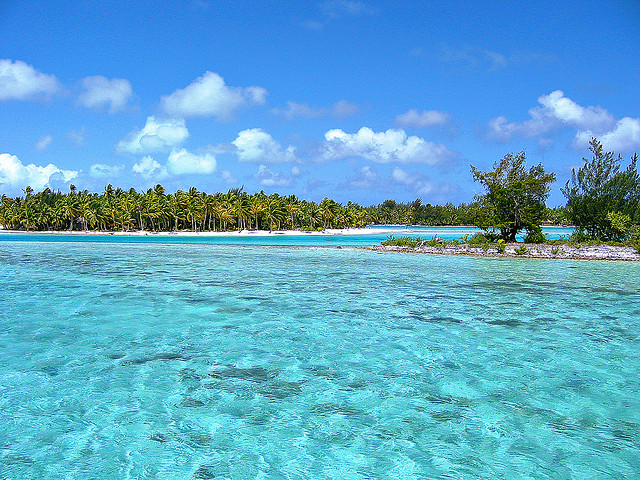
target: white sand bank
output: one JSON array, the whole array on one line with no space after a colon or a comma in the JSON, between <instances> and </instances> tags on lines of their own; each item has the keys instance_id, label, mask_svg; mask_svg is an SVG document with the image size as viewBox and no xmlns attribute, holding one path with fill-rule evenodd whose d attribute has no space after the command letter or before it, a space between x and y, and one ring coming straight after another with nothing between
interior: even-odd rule
<instances>
[{"instance_id":1,"label":"white sand bank","mask_svg":"<svg viewBox=\"0 0 640 480\"><path fill-rule=\"evenodd\" d=\"M248 237L253 236L257 237L264 236L310 236L333 235L357 235L376 234L380 235L398 233L398 229L388 228L348 228L344 229L328 229L320 231L280 230L248 230L219 232L205 231L201 232L187 231L158 232L146 231L116 231L112 232L104 231L43 231L31 232L0 229L0 234L27 234L74 235L105 235L128 236L171 236L194 237Z\"/></svg>"}]
</instances>

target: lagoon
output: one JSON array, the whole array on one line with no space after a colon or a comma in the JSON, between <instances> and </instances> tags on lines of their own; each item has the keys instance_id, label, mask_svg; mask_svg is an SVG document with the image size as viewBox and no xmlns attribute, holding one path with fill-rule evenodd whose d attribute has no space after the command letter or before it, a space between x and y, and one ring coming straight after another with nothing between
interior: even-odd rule
<instances>
[{"instance_id":1,"label":"lagoon","mask_svg":"<svg viewBox=\"0 0 640 480\"><path fill-rule=\"evenodd\" d=\"M404 236L419 237L429 239L435 236L449 241L482 231L474 227L454 226L435 227L413 226L373 226L367 234L350 233L347 229L344 234L324 234L316 232L309 234L302 232L292 235L284 234L293 232L275 232L270 235L262 235L254 231L245 231L242 235L224 234L211 236L206 233L182 232L186 235L175 235L165 232L158 234L151 232L139 232L135 235L102 233L98 235L94 232L87 234L79 232L40 233L36 232L0 232L0 241L21 241L119 243L194 244L225 245L261 245L284 246L327 246L331 247L342 246L367 246L378 245L392 234L397 237ZM573 232L573 227L543 227L543 232L549 240L568 239ZM522 242L522 234L517 238Z\"/></svg>"},{"instance_id":2,"label":"lagoon","mask_svg":"<svg viewBox=\"0 0 640 480\"><path fill-rule=\"evenodd\" d=\"M317 247L147 243L94 243L83 240L59 242L30 237L29 241L2 240L1 248L0 375L0 478L183 479L222 478L506 478L630 478L640 476L640 335L639 263L419 256Z\"/></svg>"}]
</instances>

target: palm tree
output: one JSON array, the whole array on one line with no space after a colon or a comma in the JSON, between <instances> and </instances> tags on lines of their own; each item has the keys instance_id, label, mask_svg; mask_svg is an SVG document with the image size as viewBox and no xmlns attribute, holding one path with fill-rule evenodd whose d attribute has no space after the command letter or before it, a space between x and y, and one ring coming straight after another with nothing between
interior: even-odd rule
<instances>
[{"instance_id":1,"label":"palm tree","mask_svg":"<svg viewBox=\"0 0 640 480\"><path fill-rule=\"evenodd\" d=\"M324 229L328 228L340 209L340 205L334 201L326 197L325 197L320 204L320 215L324 222Z\"/></svg>"},{"instance_id":2,"label":"palm tree","mask_svg":"<svg viewBox=\"0 0 640 480\"><path fill-rule=\"evenodd\" d=\"M299 200L295 195L291 195L287 197L285 207L289 215L289 219L291 224L291 229L295 229L295 220L302 212L302 208Z\"/></svg>"},{"instance_id":3,"label":"palm tree","mask_svg":"<svg viewBox=\"0 0 640 480\"><path fill-rule=\"evenodd\" d=\"M260 229L259 220L259 215L263 213L265 208L265 199L266 197L263 191L258 194L256 194L250 197L249 202L249 210L250 214L254 217L255 223L255 229L258 230Z\"/></svg>"},{"instance_id":4,"label":"palm tree","mask_svg":"<svg viewBox=\"0 0 640 480\"><path fill-rule=\"evenodd\" d=\"M280 198L276 193L266 198L265 203L265 207L264 212L266 219L269 223L270 227L270 232L273 231L273 227L274 223L278 226L283 219L286 218L286 210L283 205Z\"/></svg>"}]
</instances>

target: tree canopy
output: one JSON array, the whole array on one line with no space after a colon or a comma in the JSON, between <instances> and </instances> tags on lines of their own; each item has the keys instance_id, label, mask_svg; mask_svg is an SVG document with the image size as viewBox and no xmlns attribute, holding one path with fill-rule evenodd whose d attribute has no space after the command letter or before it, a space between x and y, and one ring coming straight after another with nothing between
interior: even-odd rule
<instances>
[{"instance_id":1,"label":"tree canopy","mask_svg":"<svg viewBox=\"0 0 640 480\"><path fill-rule=\"evenodd\" d=\"M474 224L484 230L499 230L500 237L506 241L512 242L516 241L516 235L525 228L531 241L539 241L543 240L540 227L546 211L545 203L550 191L550 185L556 178L555 173L546 173L541 163L527 170L525 164L526 157L524 151L515 155L510 153L494 164L494 171L484 172L471 165L471 170L475 181L479 182L486 190L485 194L476 196L480 205Z\"/></svg>"},{"instance_id":2,"label":"tree canopy","mask_svg":"<svg viewBox=\"0 0 640 480\"><path fill-rule=\"evenodd\" d=\"M620 171L621 155L615 156L614 152L604 152L603 146L597 139L592 138L589 149L594 154L591 160L583 158L583 164L577 171L573 168L571 180L567 182L562 191L567 198L568 217L580 232L593 239L606 240L623 240L629 235L631 225L640 223L640 179L636 167L638 157L636 152L626 170Z\"/></svg>"},{"instance_id":3,"label":"tree canopy","mask_svg":"<svg viewBox=\"0 0 640 480\"><path fill-rule=\"evenodd\" d=\"M170 194L159 184L143 193L132 189L113 188L109 183L101 193L94 193L71 186L68 194L46 188L37 194L28 185L24 190L25 196L13 198L2 194L0 201L0 225L6 229L35 230L131 230L166 231L188 229L195 231L209 231L255 229L308 229L361 227L373 223L396 224L449 225L470 224L476 205L423 205L420 198L408 204L388 200L377 206L364 207L352 202L342 205L327 197L319 203L302 200L294 195L283 196L261 192L250 194L237 187L225 193L208 194L193 187Z\"/></svg>"}]
</instances>

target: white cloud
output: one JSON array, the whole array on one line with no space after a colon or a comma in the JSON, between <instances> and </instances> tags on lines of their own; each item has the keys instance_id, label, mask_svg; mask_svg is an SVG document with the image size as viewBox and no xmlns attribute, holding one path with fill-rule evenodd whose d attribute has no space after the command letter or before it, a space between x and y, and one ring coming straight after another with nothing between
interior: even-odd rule
<instances>
[{"instance_id":1,"label":"white cloud","mask_svg":"<svg viewBox=\"0 0 640 480\"><path fill-rule=\"evenodd\" d=\"M557 90L547 95L543 95L538 98L539 106L534 107L529 110L530 119L522 122L509 122L507 118L503 116L496 117L489 122L488 138L505 143L515 137L534 138L565 127L570 127L595 132L599 135L613 127L615 121L612 115L603 108L591 106L583 107L566 97L562 91Z\"/></svg>"},{"instance_id":2,"label":"white cloud","mask_svg":"<svg viewBox=\"0 0 640 480\"><path fill-rule=\"evenodd\" d=\"M542 106L536 107L529 112L535 117L541 117L550 116L559 120L564 124L575 126L581 129L588 129L601 131L610 128L614 122L613 116L606 110L598 106L583 107L566 97L562 91L557 90L547 95L543 95L537 99ZM534 109L538 115L531 113Z\"/></svg>"},{"instance_id":3,"label":"white cloud","mask_svg":"<svg viewBox=\"0 0 640 480\"><path fill-rule=\"evenodd\" d=\"M296 165L294 165L291 169L290 171L292 176L295 177L302 175L302 170Z\"/></svg>"},{"instance_id":4,"label":"white cloud","mask_svg":"<svg viewBox=\"0 0 640 480\"><path fill-rule=\"evenodd\" d=\"M263 130L258 128L254 128L241 131L233 142L237 150L236 152L240 162L251 162L274 163L287 162L296 160L295 147L290 146L283 150L281 145L269 134Z\"/></svg>"},{"instance_id":5,"label":"white cloud","mask_svg":"<svg viewBox=\"0 0 640 480\"><path fill-rule=\"evenodd\" d=\"M101 178L114 177L119 175L124 169L124 165L109 165L98 163L91 165L89 171L89 175L94 178Z\"/></svg>"},{"instance_id":6,"label":"white cloud","mask_svg":"<svg viewBox=\"0 0 640 480\"><path fill-rule=\"evenodd\" d=\"M42 151L47 149L52 143L54 139L52 135L48 134L43 136L42 136L35 141L34 147L38 150Z\"/></svg>"},{"instance_id":7,"label":"white cloud","mask_svg":"<svg viewBox=\"0 0 640 480\"><path fill-rule=\"evenodd\" d=\"M213 173L217 167L217 163L215 157L208 153L199 156L184 149L179 150L172 150L168 157L167 168L170 173L178 175L187 174L206 174Z\"/></svg>"},{"instance_id":8,"label":"white cloud","mask_svg":"<svg viewBox=\"0 0 640 480\"><path fill-rule=\"evenodd\" d=\"M613 129L607 132L597 135L591 131L579 131L576 135L573 145L576 149L586 149L592 137L597 137L607 151L622 152L629 152L634 151L640 148L640 118L624 117L618 121Z\"/></svg>"},{"instance_id":9,"label":"white cloud","mask_svg":"<svg viewBox=\"0 0 640 480\"><path fill-rule=\"evenodd\" d=\"M0 155L0 185L8 185L8 186L21 189L29 184L35 191L39 191L49 185L50 177L55 175L62 176L65 182L69 182L78 176L79 171L63 170L52 164L45 166L37 166L33 164L24 165L17 156L6 153Z\"/></svg>"},{"instance_id":10,"label":"white cloud","mask_svg":"<svg viewBox=\"0 0 640 480\"><path fill-rule=\"evenodd\" d=\"M166 151L179 145L187 139L189 135L184 120L171 120L157 121L153 115L147 118L145 127L141 130L132 132L117 144L116 148L118 152L141 153L147 153L157 151Z\"/></svg>"},{"instance_id":11,"label":"white cloud","mask_svg":"<svg viewBox=\"0 0 640 480\"><path fill-rule=\"evenodd\" d=\"M453 157L454 153L442 144L436 144L415 136L409 136L402 130L393 129L376 133L366 127L362 127L356 134L349 134L339 129L331 130L325 133L325 140L319 160L337 160L354 157L359 157L379 163L389 163L393 162L408 163L422 163L432 165L445 161Z\"/></svg>"},{"instance_id":12,"label":"white cloud","mask_svg":"<svg viewBox=\"0 0 640 480\"><path fill-rule=\"evenodd\" d=\"M116 78L110 79L103 76L91 76L83 79L81 84L84 91L79 95L78 99L79 103L86 107L97 109L108 107L110 113L114 113L123 109L132 95L132 88L129 80Z\"/></svg>"},{"instance_id":13,"label":"white cloud","mask_svg":"<svg viewBox=\"0 0 640 480\"><path fill-rule=\"evenodd\" d=\"M302 104L289 101L286 108L282 109L272 109L273 114L284 116L288 120L293 120L296 118L305 118L309 119L327 116L331 116L339 118L344 118L353 115L359 111L360 107L345 100L340 100L328 108L314 108L306 104Z\"/></svg>"},{"instance_id":14,"label":"white cloud","mask_svg":"<svg viewBox=\"0 0 640 480\"><path fill-rule=\"evenodd\" d=\"M427 178L422 175L408 172L398 167L394 167L391 178L395 183L406 186L411 187L414 192L420 195L425 195L433 191L434 185Z\"/></svg>"},{"instance_id":15,"label":"white cloud","mask_svg":"<svg viewBox=\"0 0 640 480\"><path fill-rule=\"evenodd\" d=\"M422 128L445 124L451 120L451 115L445 112L434 110L423 110L421 113L414 109L412 109L407 112L396 117L396 125L403 127L417 127Z\"/></svg>"},{"instance_id":16,"label":"white cloud","mask_svg":"<svg viewBox=\"0 0 640 480\"><path fill-rule=\"evenodd\" d=\"M163 96L161 101L164 111L170 115L180 117L203 116L213 116L220 120L225 121L231 119L235 110L244 105L261 105L265 103L267 92L263 87L252 86L244 88L227 86L221 76L208 70L205 74L183 89L179 89L167 96Z\"/></svg>"},{"instance_id":17,"label":"white cloud","mask_svg":"<svg viewBox=\"0 0 640 480\"><path fill-rule=\"evenodd\" d=\"M137 163L133 165L132 170L135 173L139 174L146 179L155 178L159 180L167 177L168 173L166 167L164 167L150 156L145 156Z\"/></svg>"},{"instance_id":18,"label":"white cloud","mask_svg":"<svg viewBox=\"0 0 640 480\"><path fill-rule=\"evenodd\" d=\"M49 96L60 90L60 84L54 75L43 74L30 65L18 60L14 62L3 58L0 62L0 100L24 100L38 97L39 96Z\"/></svg>"},{"instance_id":19,"label":"white cloud","mask_svg":"<svg viewBox=\"0 0 640 480\"><path fill-rule=\"evenodd\" d=\"M258 173L254 176L259 182L262 186L271 187L290 187L293 183L293 177L280 174L272 171L268 169L267 165L260 165L259 168Z\"/></svg>"}]
</instances>

